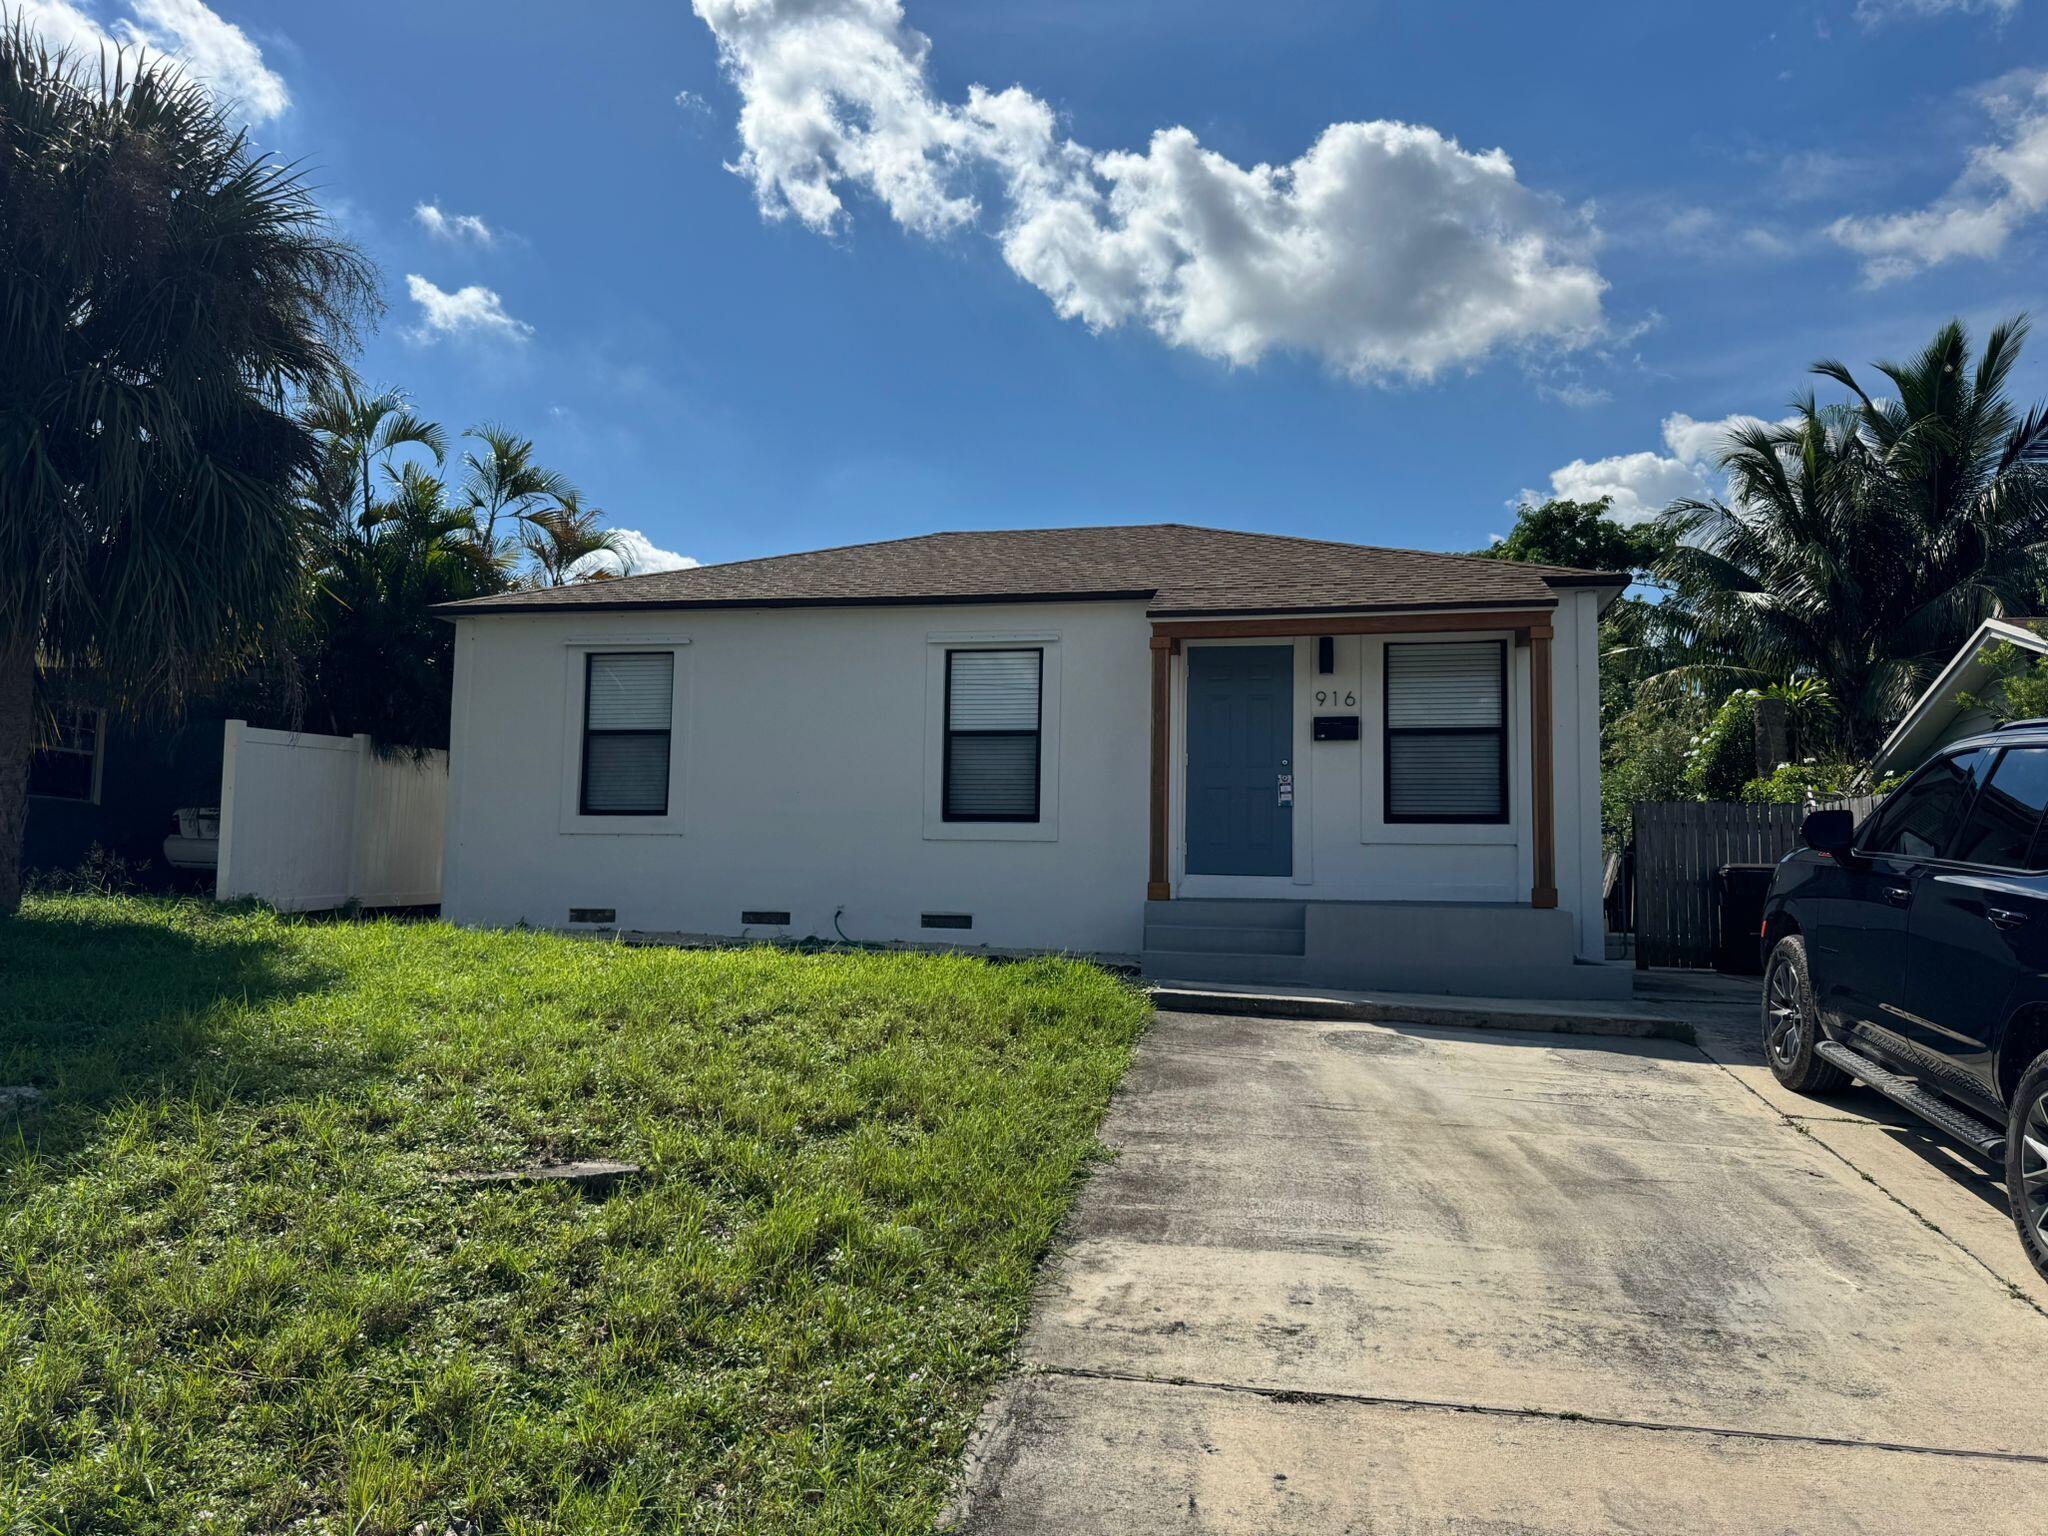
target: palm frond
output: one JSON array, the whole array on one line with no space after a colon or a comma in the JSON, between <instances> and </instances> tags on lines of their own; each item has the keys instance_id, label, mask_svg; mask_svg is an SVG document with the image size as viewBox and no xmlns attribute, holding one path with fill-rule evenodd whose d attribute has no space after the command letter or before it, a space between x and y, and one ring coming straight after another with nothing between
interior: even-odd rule
<instances>
[{"instance_id":1,"label":"palm frond","mask_svg":"<svg viewBox=\"0 0 2048 1536\"><path fill-rule=\"evenodd\" d=\"M2048 561L2048 409L2017 416L2002 393L2025 335L2024 319L1994 329L1973 369L1968 335L1958 322L1946 326L1908 362L1878 365L1896 397L1873 399L1843 363L1825 359L1813 372L1843 387L1850 399L1834 406L1803 396L1788 427L1749 426L1733 435L1721 463L1730 480L1728 502L1676 502L1659 521L1671 542L1656 571L1669 588L1660 623L1665 645L1693 652L1684 662L1695 681L1738 672L1819 679L1837 702L1851 743L1873 744L1913 679L1931 675L1984 615L2042 606Z\"/></svg>"},{"instance_id":2,"label":"palm frond","mask_svg":"<svg viewBox=\"0 0 2048 1536\"><path fill-rule=\"evenodd\" d=\"M266 665L298 609L306 523L299 486L317 482L330 494L341 466L290 404L330 405L350 388L343 361L377 303L371 267L325 220L297 169L253 152L206 92L162 57L117 52L91 63L44 48L19 16L0 32L0 422L34 421L33 431L0 426L0 626L28 637L51 665L96 671L119 710L174 709L196 683L239 665Z\"/></svg>"}]
</instances>

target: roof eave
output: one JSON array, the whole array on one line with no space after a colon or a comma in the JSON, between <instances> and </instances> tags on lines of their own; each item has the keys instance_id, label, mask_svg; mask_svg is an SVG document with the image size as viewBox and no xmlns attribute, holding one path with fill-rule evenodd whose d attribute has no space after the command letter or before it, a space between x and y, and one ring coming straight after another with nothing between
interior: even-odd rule
<instances>
[{"instance_id":1,"label":"roof eave","mask_svg":"<svg viewBox=\"0 0 2048 1536\"><path fill-rule=\"evenodd\" d=\"M1949 717L1935 722L1935 711L1969 688L1982 685L1976 658L1986 642L2007 642L2048 655L2048 637L2022 625L1993 618L1984 620L1936 678L1906 712L1871 759L1871 777L1882 778L1902 755L1926 749L1915 746L1924 734L1937 736Z\"/></svg>"},{"instance_id":2,"label":"roof eave","mask_svg":"<svg viewBox=\"0 0 2048 1536\"><path fill-rule=\"evenodd\" d=\"M1308 623L1317 617L1377 613L1470 612L1522 611L1556 608L1556 600L1533 595L1525 598L1475 599L1450 598L1408 603L1325 604L1291 608L1276 608L1270 605L1207 607L1155 605L1147 609L1147 617L1183 619L1275 617L1298 618Z\"/></svg>"},{"instance_id":3,"label":"roof eave","mask_svg":"<svg viewBox=\"0 0 2048 1536\"><path fill-rule=\"evenodd\" d=\"M492 597L437 604L429 612L446 620L501 614L576 614L598 612L696 611L982 605L1025 603L1114 601L1143 601L1156 595L1156 588L1136 590L940 595L843 596L734 599L672 599L523 601Z\"/></svg>"}]
</instances>

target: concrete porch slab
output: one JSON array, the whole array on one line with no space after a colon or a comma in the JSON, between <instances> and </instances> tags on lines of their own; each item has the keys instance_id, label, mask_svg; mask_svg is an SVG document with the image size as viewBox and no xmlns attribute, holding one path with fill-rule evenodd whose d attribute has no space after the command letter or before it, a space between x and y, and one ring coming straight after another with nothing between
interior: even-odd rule
<instances>
[{"instance_id":1,"label":"concrete porch slab","mask_svg":"<svg viewBox=\"0 0 2048 1536\"><path fill-rule=\"evenodd\" d=\"M1633 968L1578 958L1575 920L1566 910L1496 902L1380 901L1179 898L1146 902L1142 967L1149 977L1281 988L1300 987L1450 995L1517 996L1562 1001L1627 1001L1633 988Z\"/></svg>"}]
</instances>

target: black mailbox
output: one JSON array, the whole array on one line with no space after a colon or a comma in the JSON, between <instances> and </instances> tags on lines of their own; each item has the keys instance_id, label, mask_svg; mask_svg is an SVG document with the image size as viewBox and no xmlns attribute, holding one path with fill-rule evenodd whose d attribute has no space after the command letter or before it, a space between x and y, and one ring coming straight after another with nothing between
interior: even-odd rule
<instances>
[{"instance_id":1,"label":"black mailbox","mask_svg":"<svg viewBox=\"0 0 2048 1536\"><path fill-rule=\"evenodd\" d=\"M1360 739L1359 717L1355 715L1320 715L1313 718L1313 741L1356 741Z\"/></svg>"}]
</instances>

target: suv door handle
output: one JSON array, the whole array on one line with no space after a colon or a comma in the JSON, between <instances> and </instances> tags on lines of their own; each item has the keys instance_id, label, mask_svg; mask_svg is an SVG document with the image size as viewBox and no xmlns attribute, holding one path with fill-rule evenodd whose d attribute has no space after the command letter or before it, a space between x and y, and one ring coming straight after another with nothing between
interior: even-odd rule
<instances>
[{"instance_id":1,"label":"suv door handle","mask_svg":"<svg viewBox=\"0 0 2048 1536\"><path fill-rule=\"evenodd\" d=\"M1890 886L1882 888L1880 893L1884 901L1896 906L1905 906L1911 901L1911 887Z\"/></svg>"},{"instance_id":2,"label":"suv door handle","mask_svg":"<svg viewBox=\"0 0 2048 1536\"><path fill-rule=\"evenodd\" d=\"M2019 927L2028 921L2028 916L2025 912L1998 907L1987 907L1986 914L1989 921L1996 927L2002 930L2009 930Z\"/></svg>"}]
</instances>

